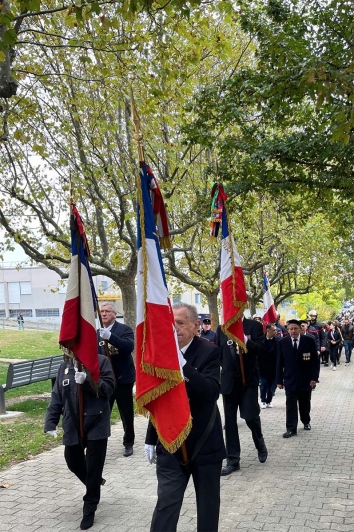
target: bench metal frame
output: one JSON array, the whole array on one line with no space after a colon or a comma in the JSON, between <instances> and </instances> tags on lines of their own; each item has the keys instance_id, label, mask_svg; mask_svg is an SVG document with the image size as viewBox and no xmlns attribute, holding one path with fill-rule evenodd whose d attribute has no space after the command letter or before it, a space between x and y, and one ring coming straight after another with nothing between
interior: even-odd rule
<instances>
[{"instance_id":1,"label":"bench metal frame","mask_svg":"<svg viewBox=\"0 0 354 532\"><path fill-rule=\"evenodd\" d=\"M36 359L14 363L10 363L7 375L6 384L0 385L0 414L6 414L5 401L5 392L14 388L27 385L38 382L51 379L53 388L58 371L59 366L63 361L63 355L54 355Z\"/></svg>"}]
</instances>

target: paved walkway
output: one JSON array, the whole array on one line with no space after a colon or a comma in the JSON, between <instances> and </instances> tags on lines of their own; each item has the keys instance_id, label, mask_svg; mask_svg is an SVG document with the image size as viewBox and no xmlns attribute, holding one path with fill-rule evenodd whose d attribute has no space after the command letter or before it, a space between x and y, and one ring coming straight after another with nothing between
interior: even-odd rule
<instances>
[{"instance_id":1,"label":"paved walkway","mask_svg":"<svg viewBox=\"0 0 354 532\"><path fill-rule=\"evenodd\" d=\"M287 440L281 438L285 428L285 399L283 391L277 391L273 409L262 410L262 425L270 456L265 464L259 464L247 425L241 420L240 429L242 453L240 471L222 479L220 532L230 531L311 532L329 531L354 532L354 362L346 368L342 362L336 373L322 366L319 385L313 395L312 406L312 431L304 432L300 426L298 436ZM61 447L0 473L0 481L13 484L10 488L0 490L0 532L53 532L78 530L81 517L83 488L79 481L66 469ZM110 441L104 475L107 480L92 530L96 532L148 532L156 497L156 483L154 467L146 463L143 457L143 446L146 420L140 416L136 421L137 441L132 458L123 458L121 442L122 435L120 423L115 426ZM195 499L191 485L187 490L180 518L178 532L196 531Z\"/></svg>"}]
</instances>

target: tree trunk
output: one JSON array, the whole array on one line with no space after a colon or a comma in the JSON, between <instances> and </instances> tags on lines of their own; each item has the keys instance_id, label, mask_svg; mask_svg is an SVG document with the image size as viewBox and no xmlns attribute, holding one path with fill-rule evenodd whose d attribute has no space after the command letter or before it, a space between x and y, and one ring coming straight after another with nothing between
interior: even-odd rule
<instances>
[{"instance_id":1,"label":"tree trunk","mask_svg":"<svg viewBox=\"0 0 354 532\"><path fill-rule=\"evenodd\" d=\"M123 308L124 316L124 322L129 326L135 331L136 323L136 302L137 304L136 296L135 279L135 275L130 276L132 277L127 276L124 280L120 279L119 283L116 281L121 291L122 295Z\"/></svg>"},{"instance_id":2,"label":"tree trunk","mask_svg":"<svg viewBox=\"0 0 354 532\"><path fill-rule=\"evenodd\" d=\"M219 316L217 300L219 289L215 290L217 291L208 292L204 294L207 298L209 308L209 312L211 315L212 323L212 327L215 331L219 324Z\"/></svg>"},{"instance_id":3,"label":"tree trunk","mask_svg":"<svg viewBox=\"0 0 354 532\"><path fill-rule=\"evenodd\" d=\"M18 85L17 81L12 77L11 71L12 53L12 49L3 50L5 57L4 61L0 61L0 97L8 99L16 94ZM8 0L0 0L0 14L10 13L10 8ZM3 38L4 32L8 29L6 26L0 25L0 42L3 42Z\"/></svg>"},{"instance_id":4,"label":"tree trunk","mask_svg":"<svg viewBox=\"0 0 354 532\"><path fill-rule=\"evenodd\" d=\"M257 301L255 299L248 297L248 302L251 318L256 312Z\"/></svg>"}]
</instances>

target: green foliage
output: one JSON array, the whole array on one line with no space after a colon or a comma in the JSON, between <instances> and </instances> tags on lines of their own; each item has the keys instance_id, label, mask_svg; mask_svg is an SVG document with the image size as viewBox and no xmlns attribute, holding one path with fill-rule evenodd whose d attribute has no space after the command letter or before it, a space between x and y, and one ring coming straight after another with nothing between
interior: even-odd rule
<instances>
[{"instance_id":1,"label":"green foliage","mask_svg":"<svg viewBox=\"0 0 354 532\"><path fill-rule=\"evenodd\" d=\"M327 321L335 318L342 306L344 290L337 290L329 288L325 288L320 291L313 292L303 295L295 295L293 299L293 306L295 309L299 318L304 319L308 317L308 313L312 308L318 311L318 321Z\"/></svg>"}]
</instances>

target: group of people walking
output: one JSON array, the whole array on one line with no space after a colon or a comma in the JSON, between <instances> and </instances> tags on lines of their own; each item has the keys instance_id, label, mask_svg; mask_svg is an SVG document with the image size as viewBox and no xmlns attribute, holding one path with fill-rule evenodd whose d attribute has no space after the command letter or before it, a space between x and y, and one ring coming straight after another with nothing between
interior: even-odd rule
<instances>
[{"instance_id":1,"label":"group of people walking","mask_svg":"<svg viewBox=\"0 0 354 532\"><path fill-rule=\"evenodd\" d=\"M145 443L145 455L148 462L156 465L158 499L152 518L150 532L172 532L176 531L184 494L189 480L192 475L196 495L198 532L216 532L218 528L220 501L220 477L232 474L241 468L241 449L236 416L243 418L250 430L260 464L266 462L269 452L262 432L258 394L260 384L261 408L272 408L275 389L285 387L286 402L285 439L297 435L299 416L305 431L311 430L311 393L319 381L320 359L326 364L326 353L334 359L335 345L340 345L335 327L329 323L325 330L317 321L317 316L312 316L310 321L289 320L286 328L277 323L267 325L265 333L259 320L243 318L244 351L219 328L211 332L211 321L205 318L201 334L197 310L187 303L179 303L173 307L179 350L179 360L189 398L193 425L186 442L189 463L185 465L180 450L173 454L168 453L159 440L154 426L149 422ZM104 479L103 470L110 427L110 412L117 401L123 425L123 456L133 456L134 431L133 385L136 378L132 353L134 346L134 334L130 327L117 322L114 306L108 304L101 307L103 326L97 332L100 372L98 390L90 385L90 376L69 358L61 365L46 415L44 431L55 437L59 418L63 414L65 457L68 467L86 487L80 529L85 530L92 526ZM78 387L80 383L84 401L84 438L81 437L78 416ZM217 403L221 392L225 418L225 440ZM343 324L345 336L352 337L353 329ZM104 348L105 341L109 346L109 361Z\"/></svg>"}]
</instances>

